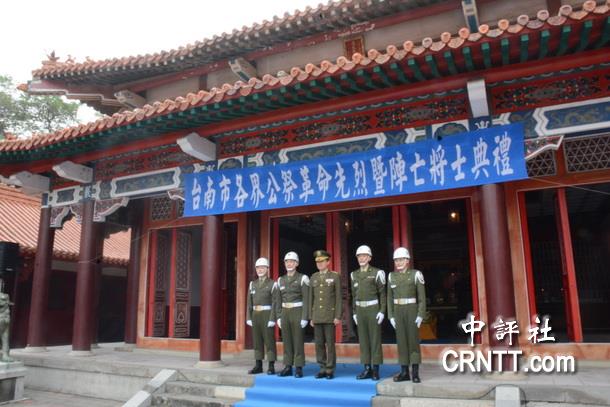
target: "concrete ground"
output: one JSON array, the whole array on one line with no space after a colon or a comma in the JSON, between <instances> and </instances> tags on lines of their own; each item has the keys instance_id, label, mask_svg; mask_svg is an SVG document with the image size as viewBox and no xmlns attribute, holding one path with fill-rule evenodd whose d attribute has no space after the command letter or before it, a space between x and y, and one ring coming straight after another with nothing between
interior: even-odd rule
<instances>
[{"instance_id":1,"label":"concrete ground","mask_svg":"<svg viewBox=\"0 0 610 407\"><path fill-rule=\"evenodd\" d=\"M21 350L13 350L10 355L24 362L31 371L30 380L44 381L52 370L63 370L75 382L71 389L61 389L62 393L78 393L83 387L96 392L79 395L99 398L70 401L70 397L60 393L48 393L52 388L35 388L26 378L26 397L32 398L14 405L49 406L101 406L120 405L119 400L126 400L163 368L178 370L183 377L201 378L205 376L207 381L220 374L243 378L243 385L249 386L253 377L246 374L253 363L253 351L223 355L223 366L213 369L196 367L198 360L198 353L124 348L123 344L103 344L87 357L69 356L70 346L50 347L46 353L28 353ZM394 383L389 377L378 384L378 394L388 397L430 398L442 397L460 399L486 399L495 386L504 383L520 387L529 400L602 405L610 406L610 362L577 362L578 371L573 374L530 374L512 378L509 374L498 377L475 374L446 374L435 360L422 365L421 371L422 383L414 385L410 382ZM108 376L121 376L119 384L125 387L115 386L113 394L104 394L103 390L109 386ZM341 358L338 363L358 363L358 360ZM396 360L387 360L386 364L396 364ZM99 380L100 374L106 375L104 381ZM307 363L315 363L314 359L308 358ZM282 366L279 362L275 369L281 370ZM102 400L111 398L116 401ZM68 397L64 403L62 397Z\"/></svg>"},{"instance_id":2,"label":"concrete ground","mask_svg":"<svg viewBox=\"0 0 610 407\"><path fill-rule=\"evenodd\" d=\"M26 388L24 394L24 400L2 404L4 406L27 407L81 407L85 406L90 407L114 407L123 405L120 402L95 398L85 397L67 394L33 390Z\"/></svg>"}]
</instances>

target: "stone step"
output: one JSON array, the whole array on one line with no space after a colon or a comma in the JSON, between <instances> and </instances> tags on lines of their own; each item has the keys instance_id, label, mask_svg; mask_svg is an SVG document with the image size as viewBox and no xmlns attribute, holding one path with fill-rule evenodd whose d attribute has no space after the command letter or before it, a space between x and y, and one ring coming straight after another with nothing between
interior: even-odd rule
<instances>
[{"instance_id":1,"label":"stone step","mask_svg":"<svg viewBox=\"0 0 610 407\"><path fill-rule=\"evenodd\" d=\"M180 372L182 380L195 383L224 385L231 386L251 387L254 383L254 379L253 375L220 373L208 370L192 369L181 369Z\"/></svg>"},{"instance_id":2,"label":"stone step","mask_svg":"<svg viewBox=\"0 0 610 407\"><path fill-rule=\"evenodd\" d=\"M399 397L377 396L372 399L372 406L375 407L494 407L495 403L494 400L478 400L435 398Z\"/></svg>"},{"instance_id":3,"label":"stone step","mask_svg":"<svg viewBox=\"0 0 610 407\"><path fill-rule=\"evenodd\" d=\"M179 394L188 394L197 396L236 399L244 399L245 395L246 387L240 386L219 385L215 384L196 383L183 381L174 381L166 383L165 391L166 393Z\"/></svg>"},{"instance_id":4,"label":"stone step","mask_svg":"<svg viewBox=\"0 0 610 407\"><path fill-rule=\"evenodd\" d=\"M160 394L154 394L152 398L152 406L191 407L231 407L240 400L236 399L223 399L185 394L162 393Z\"/></svg>"}]
</instances>

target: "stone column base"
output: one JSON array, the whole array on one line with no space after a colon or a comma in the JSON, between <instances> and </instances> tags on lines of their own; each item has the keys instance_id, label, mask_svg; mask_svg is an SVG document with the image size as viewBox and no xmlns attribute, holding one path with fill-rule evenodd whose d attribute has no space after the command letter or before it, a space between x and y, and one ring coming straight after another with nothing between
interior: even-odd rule
<instances>
[{"instance_id":1,"label":"stone column base","mask_svg":"<svg viewBox=\"0 0 610 407\"><path fill-rule=\"evenodd\" d=\"M221 360L217 361L200 361L195 364L194 367L204 369L210 369L217 368L225 366L225 362L224 364Z\"/></svg>"}]
</instances>

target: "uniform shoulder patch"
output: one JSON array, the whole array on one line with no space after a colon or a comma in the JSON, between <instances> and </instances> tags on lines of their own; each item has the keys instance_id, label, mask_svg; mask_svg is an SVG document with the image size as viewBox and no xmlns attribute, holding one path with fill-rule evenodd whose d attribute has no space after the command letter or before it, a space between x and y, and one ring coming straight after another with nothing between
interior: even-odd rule
<instances>
[{"instance_id":1,"label":"uniform shoulder patch","mask_svg":"<svg viewBox=\"0 0 610 407\"><path fill-rule=\"evenodd\" d=\"M415 283L419 282L418 281L422 284L425 284L423 273L420 272L422 271L417 270L415 273Z\"/></svg>"},{"instance_id":2,"label":"uniform shoulder patch","mask_svg":"<svg viewBox=\"0 0 610 407\"><path fill-rule=\"evenodd\" d=\"M253 282L254 281L250 281L249 286L249 290L252 290Z\"/></svg>"},{"instance_id":3,"label":"uniform shoulder patch","mask_svg":"<svg viewBox=\"0 0 610 407\"><path fill-rule=\"evenodd\" d=\"M392 279L393 272L390 272L388 276L388 282L391 283L393 282L391 281Z\"/></svg>"},{"instance_id":4,"label":"uniform shoulder patch","mask_svg":"<svg viewBox=\"0 0 610 407\"><path fill-rule=\"evenodd\" d=\"M271 290L272 292L276 289L278 288L278 284L277 282L273 282L272 288Z\"/></svg>"},{"instance_id":5,"label":"uniform shoulder patch","mask_svg":"<svg viewBox=\"0 0 610 407\"><path fill-rule=\"evenodd\" d=\"M309 276L303 275L301 281L301 285L305 284L305 285L309 286L309 281L310 281L308 277Z\"/></svg>"},{"instance_id":6,"label":"uniform shoulder patch","mask_svg":"<svg viewBox=\"0 0 610 407\"><path fill-rule=\"evenodd\" d=\"M386 280L385 273L384 271L379 269L377 272L376 279L380 281L382 284L386 284Z\"/></svg>"},{"instance_id":7,"label":"uniform shoulder patch","mask_svg":"<svg viewBox=\"0 0 610 407\"><path fill-rule=\"evenodd\" d=\"M353 270L350 274L350 278L352 282L354 279L354 272Z\"/></svg>"}]
</instances>

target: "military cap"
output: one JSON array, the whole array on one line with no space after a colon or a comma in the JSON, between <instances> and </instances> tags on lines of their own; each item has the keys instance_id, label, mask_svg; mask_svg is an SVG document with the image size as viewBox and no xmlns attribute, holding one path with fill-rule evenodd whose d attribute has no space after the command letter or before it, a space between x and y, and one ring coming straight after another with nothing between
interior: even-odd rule
<instances>
[{"instance_id":1,"label":"military cap","mask_svg":"<svg viewBox=\"0 0 610 407\"><path fill-rule=\"evenodd\" d=\"M315 262L316 261L320 261L329 259L331 257L330 253L325 250L316 250L314 253Z\"/></svg>"}]
</instances>

